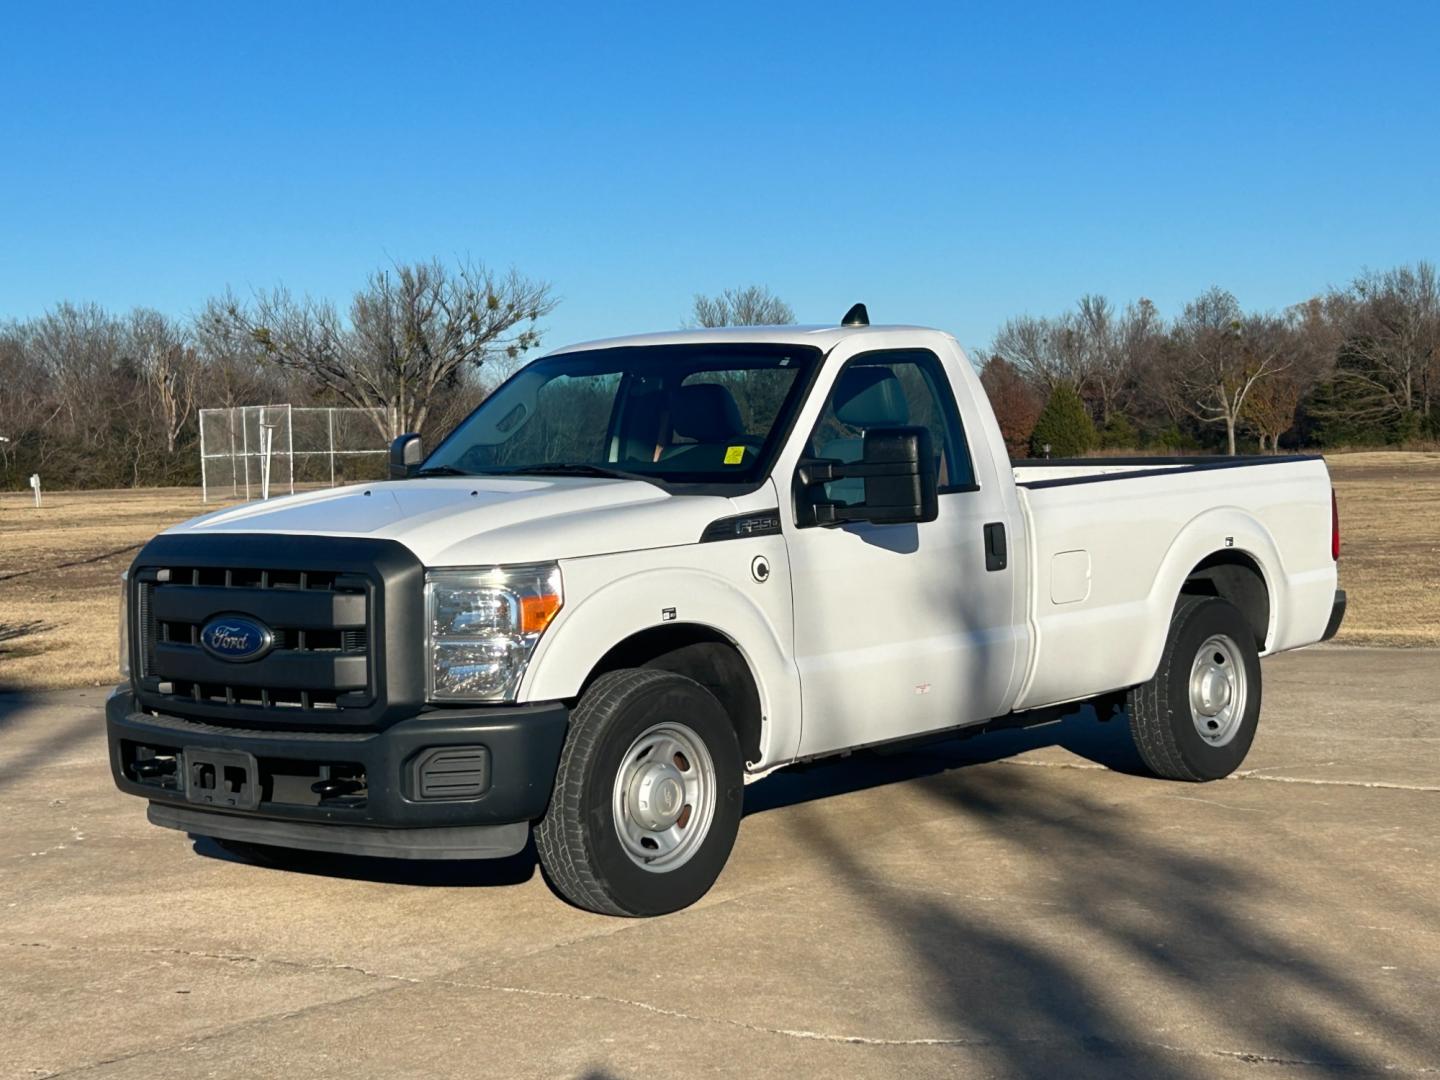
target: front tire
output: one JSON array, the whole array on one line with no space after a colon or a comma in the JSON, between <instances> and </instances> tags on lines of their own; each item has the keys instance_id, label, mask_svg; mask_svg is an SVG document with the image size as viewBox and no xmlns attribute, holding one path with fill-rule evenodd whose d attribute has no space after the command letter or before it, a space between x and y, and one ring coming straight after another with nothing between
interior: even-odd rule
<instances>
[{"instance_id":1,"label":"front tire","mask_svg":"<svg viewBox=\"0 0 1440 1080\"><path fill-rule=\"evenodd\" d=\"M547 813L535 831L540 863L553 887L572 904L598 913L622 916L652 916L678 911L703 897L723 869L738 831L743 799L743 766L736 732L725 710L708 690L683 675L652 669L631 669L603 674L585 693L573 713Z\"/></svg>"},{"instance_id":2,"label":"front tire","mask_svg":"<svg viewBox=\"0 0 1440 1080\"><path fill-rule=\"evenodd\" d=\"M1148 770L1157 777L1194 782L1214 780L1230 775L1243 763L1256 733L1261 702L1261 673L1255 636L1241 612L1226 600L1210 597L1183 596L1173 613L1166 644L1156 674L1149 682L1130 691L1127 704L1131 731L1138 754Z\"/></svg>"}]
</instances>

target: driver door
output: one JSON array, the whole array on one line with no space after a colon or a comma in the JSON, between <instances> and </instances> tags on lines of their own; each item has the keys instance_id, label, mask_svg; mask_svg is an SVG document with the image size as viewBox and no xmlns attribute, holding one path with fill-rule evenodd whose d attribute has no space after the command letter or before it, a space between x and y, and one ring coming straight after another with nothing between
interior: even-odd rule
<instances>
[{"instance_id":1,"label":"driver door","mask_svg":"<svg viewBox=\"0 0 1440 1080\"><path fill-rule=\"evenodd\" d=\"M1008 511L997 485L978 483L954 396L939 357L927 350L865 352L848 359L838 373L804 450L809 460L860 461L866 431L912 425L928 427L937 458L939 514L934 521L899 524L854 522L832 527L797 527L787 530L795 609L795 649L802 687L803 717L801 757L984 720L1004 710L1017 653L1012 570L986 558L986 525L1008 526ZM864 480L846 478L827 485L827 498L850 508L864 508Z\"/></svg>"}]
</instances>

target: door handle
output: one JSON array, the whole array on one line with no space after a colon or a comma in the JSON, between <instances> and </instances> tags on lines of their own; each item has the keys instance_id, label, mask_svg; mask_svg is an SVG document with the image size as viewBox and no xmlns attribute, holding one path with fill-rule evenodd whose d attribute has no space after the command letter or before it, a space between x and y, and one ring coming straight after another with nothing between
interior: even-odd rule
<instances>
[{"instance_id":1,"label":"door handle","mask_svg":"<svg viewBox=\"0 0 1440 1080\"><path fill-rule=\"evenodd\" d=\"M1004 570L1008 563L1008 556L1006 534L1004 523L987 523L984 528L986 567L987 571L995 571Z\"/></svg>"}]
</instances>

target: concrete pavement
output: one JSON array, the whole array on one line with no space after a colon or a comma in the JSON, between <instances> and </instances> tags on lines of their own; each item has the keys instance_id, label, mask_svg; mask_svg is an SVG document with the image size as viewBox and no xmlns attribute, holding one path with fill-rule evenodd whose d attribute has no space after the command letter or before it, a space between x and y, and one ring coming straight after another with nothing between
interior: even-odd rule
<instances>
[{"instance_id":1,"label":"concrete pavement","mask_svg":"<svg viewBox=\"0 0 1440 1080\"><path fill-rule=\"evenodd\" d=\"M690 910L658 921L613 920L576 911L552 896L528 854L501 864L413 864L324 858L307 874L252 866L145 822L143 803L114 791L104 762L100 689L0 701L0 1077L532 1077L1018 1075L1181 1077L1440 1073L1440 721L1440 652L1323 648L1268 660L1261 730L1243 777L1197 787L1130 776L1116 725L1073 722L780 773L747 789L747 817L729 867L710 896Z\"/></svg>"}]
</instances>

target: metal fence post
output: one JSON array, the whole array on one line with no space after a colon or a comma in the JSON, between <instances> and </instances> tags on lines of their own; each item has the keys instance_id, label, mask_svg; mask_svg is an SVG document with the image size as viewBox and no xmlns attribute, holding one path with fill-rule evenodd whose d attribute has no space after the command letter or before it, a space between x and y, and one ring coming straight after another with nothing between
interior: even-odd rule
<instances>
[{"instance_id":1,"label":"metal fence post","mask_svg":"<svg viewBox=\"0 0 1440 1080\"><path fill-rule=\"evenodd\" d=\"M245 497L248 502L251 497L248 440L248 408L242 408L241 418L242 428L242 459L244 464L245 478Z\"/></svg>"},{"instance_id":2,"label":"metal fence post","mask_svg":"<svg viewBox=\"0 0 1440 1080\"><path fill-rule=\"evenodd\" d=\"M289 494L295 495L295 410L285 401L285 441L289 446Z\"/></svg>"},{"instance_id":3,"label":"metal fence post","mask_svg":"<svg viewBox=\"0 0 1440 1080\"><path fill-rule=\"evenodd\" d=\"M202 473L202 503L208 503L207 466L205 448L205 410L201 410L198 419L200 450Z\"/></svg>"}]
</instances>

